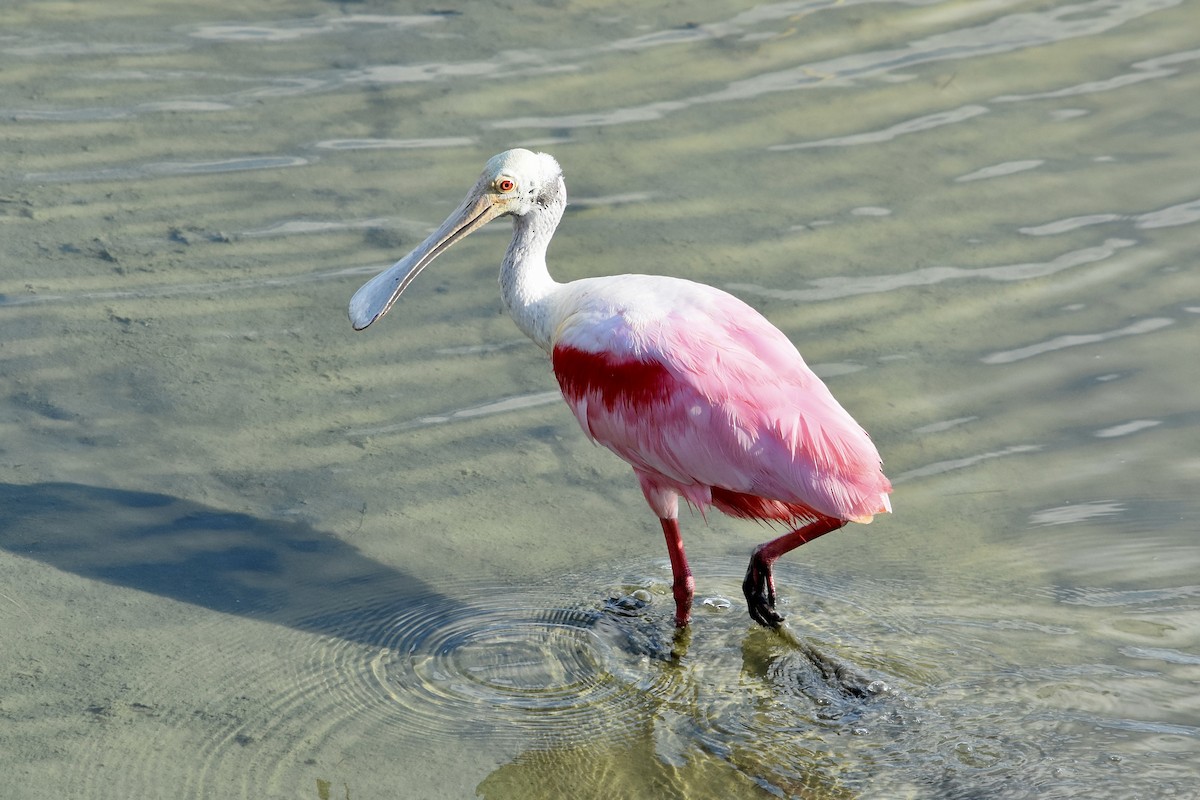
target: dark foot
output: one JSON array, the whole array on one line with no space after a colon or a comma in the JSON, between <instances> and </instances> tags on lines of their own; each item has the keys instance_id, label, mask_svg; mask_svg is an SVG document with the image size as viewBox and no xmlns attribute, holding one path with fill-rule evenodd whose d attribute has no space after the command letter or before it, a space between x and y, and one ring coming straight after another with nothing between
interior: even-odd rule
<instances>
[{"instance_id":1,"label":"dark foot","mask_svg":"<svg viewBox=\"0 0 1200 800\"><path fill-rule=\"evenodd\" d=\"M775 610L776 595L771 564L761 554L759 549L752 555L743 584L743 592L747 600L749 613L753 620L767 627L777 628L785 618Z\"/></svg>"}]
</instances>

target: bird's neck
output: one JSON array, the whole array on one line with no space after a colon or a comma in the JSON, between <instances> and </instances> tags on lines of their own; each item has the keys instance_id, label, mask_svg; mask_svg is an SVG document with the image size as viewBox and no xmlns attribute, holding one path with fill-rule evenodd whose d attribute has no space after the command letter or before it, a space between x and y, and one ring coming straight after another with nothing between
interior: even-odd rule
<instances>
[{"instance_id":1,"label":"bird's neck","mask_svg":"<svg viewBox=\"0 0 1200 800\"><path fill-rule=\"evenodd\" d=\"M566 192L560 178L558 192L548 197L546 203L523 215L514 217L514 231L512 240L504 257L499 277L502 298L513 320L522 331L547 352L551 350L552 319L551 296L560 285L550 276L546 262L547 248L566 207Z\"/></svg>"}]
</instances>

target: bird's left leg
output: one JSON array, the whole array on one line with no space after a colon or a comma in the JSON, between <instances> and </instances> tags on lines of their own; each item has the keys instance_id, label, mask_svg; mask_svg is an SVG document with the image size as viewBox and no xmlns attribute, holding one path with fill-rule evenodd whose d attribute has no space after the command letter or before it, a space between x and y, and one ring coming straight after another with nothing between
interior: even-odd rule
<instances>
[{"instance_id":1,"label":"bird's left leg","mask_svg":"<svg viewBox=\"0 0 1200 800\"><path fill-rule=\"evenodd\" d=\"M820 515L817 519L789 533L758 546L752 555L743 583L743 592L747 600L750 616L757 622L768 627L778 627L785 618L775 610L776 592L773 579L772 564L782 555L820 536L843 527L848 521Z\"/></svg>"},{"instance_id":2,"label":"bird's left leg","mask_svg":"<svg viewBox=\"0 0 1200 800\"><path fill-rule=\"evenodd\" d=\"M687 561L678 522L678 495L674 489L664 486L657 475L634 467L635 472L648 504L660 520L665 538L673 575L672 589L676 605L675 623L678 628L686 627L689 623L694 591L694 579Z\"/></svg>"},{"instance_id":3,"label":"bird's left leg","mask_svg":"<svg viewBox=\"0 0 1200 800\"><path fill-rule=\"evenodd\" d=\"M689 623L694 593L694 579L686 558L678 521L674 518L661 518L661 522L665 537L673 575L673 584L672 588L676 606L675 623L678 628L686 627Z\"/></svg>"}]
</instances>

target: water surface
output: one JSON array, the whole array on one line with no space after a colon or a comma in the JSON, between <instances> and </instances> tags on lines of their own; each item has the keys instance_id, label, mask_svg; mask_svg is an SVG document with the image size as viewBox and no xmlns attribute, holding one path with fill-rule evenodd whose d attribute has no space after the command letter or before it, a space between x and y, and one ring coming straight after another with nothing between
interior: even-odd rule
<instances>
[{"instance_id":1,"label":"water surface","mask_svg":"<svg viewBox=\"0 0 1200 800\"><path fill-rule=\"evenodd\" d=\"M25 798L657 797L964 798L1191 796L1200 779L1200 525L1196 345L1200 203L1200 15L1194 2L850 2L533 5L519 8L309 3L172 5L7 3L0 13L0 360L0 764L6 796ZM747 556L767 530L717 516L682 520L701 600L690 635L675 638L662 537L625 464L588 444L557 394L546 361L502 313L494 277L508 229L501 221L441 259L379 326L355 335L344 316L353 289L419 241L461 198L487 157L512 145L549 150L564 164L572 203L549 257L559 279L632 271L669 273L721 286L748 300L788 333L878 444L895 484L895 515L827 537L787 557L777 572L789 630L776 634L750 625L738 587Z\"/></svg>"}]
</instances>

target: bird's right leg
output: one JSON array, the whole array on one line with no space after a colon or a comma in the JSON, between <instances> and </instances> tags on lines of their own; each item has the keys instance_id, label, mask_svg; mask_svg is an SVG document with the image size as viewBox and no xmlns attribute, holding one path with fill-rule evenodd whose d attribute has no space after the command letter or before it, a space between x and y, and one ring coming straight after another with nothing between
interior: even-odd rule
<instances>
[{"instance_id":1,"label":"bird's right leg","mask_svg":"<svg viewBox=\"0 0 1200 800\"><path fill-rule=\"evenodd\" d=\"M776 593L773 576L772 564L782 555L824 534L838 529L846 525L846 520L820 515L817 519L791 532L758 546L752 556L743 583L743 592L746 598L750 615L756 622L768 627L778 627L785 618L775 610Z\"/></svg>"},{"instance_id":2,"label":"bird's right leg","mask_svg":"<svg viewBox=\"0 0 1200 800\"><path fill-rule=\"evenodd\" d=\"M679 628L685 627L689 624L694 592L694 579L686 558L678 522L676 518L661 518L660 521L664 532L673 575L673 594L676 604L675 625Z\"/></svg>"}]
</instances>

